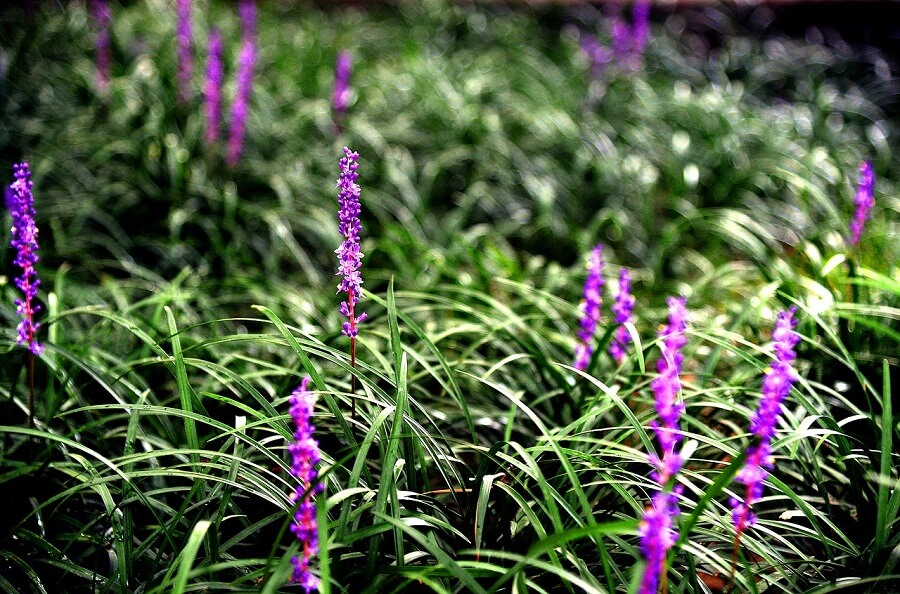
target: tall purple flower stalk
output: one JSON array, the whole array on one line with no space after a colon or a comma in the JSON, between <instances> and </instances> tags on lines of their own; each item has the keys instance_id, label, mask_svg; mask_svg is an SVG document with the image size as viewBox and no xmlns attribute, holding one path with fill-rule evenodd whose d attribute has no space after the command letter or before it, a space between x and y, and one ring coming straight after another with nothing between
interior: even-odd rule
<instances>
[{"instance_id":1,"label":"tall purple flower stalk","mask_svg":"<svg viewBox=\"0 0 900 594\"><path fill-rule=\"evenodd\" d=\"M747 450L747 457L743 467L736 476L735 481L745 486L744 501L739 501L736 497L730 500L736 533L736 550L740 536L747 528L755 523L755 517L752 511L752 505L762 497L763 483L773 465L771 444L782 409L782 405L797 377L793 364L796 357L795 347L801 338L793 329L796 324L794 317L796 308L792 308L779 313L772 337L774 343L775 359L766 371L762 386L762 395L758 408L751 418L750 431L755 438L754 442Z\"/></svg>"},{"instance_id":2,"label":"tall purple flower stalk","mask_svg":"<svg viewBox=\"0 0 900 594\"><path fill-rule=\"evenodd\" d=\"M850 243L855 246L859 244L866 222L870 216L875 203L874 198L875 175L872 164L870 161L865 161L859 164L859 174L858 187L854 202L855 202L856 209L854 217L850 224L851 236Z\"/></svg>"},{"instance_id":3,"label":"tall purple flower stalk","mask_svg":"<svg viewBox=\"0 0 900 594\"><path fill-rule=\"evenodd\" d=\"M350 94L350 79L352 68L352 56L349 51L342 51L337 54L335 69L335 77L332 100L333 112L336 126L340 127L340 121L346 113L349 104Z\"/></svg>"},{"instance_id":4,"label":"tall purple flower stalk","mask_svg":"<svg viewBox=\"0 0 900 594\"><path fill-rule=\"evenodd\" d=\"M597 324L601 315L602 296L601 292L604 282L602 275L604 263L602 257L603 244L597 244L592 250L587 266L588 272L583 289L584 299L584 314L581 320L578 335L579 343L576 345L574 367L579 370L585 370L589 364L593 351L593 342Z\"/></svg>"},{"instance_id":5,"label":"tall purple flower stalk","mask_svg":"<svg viewBox=\"0 0 900 594\"><path fill-rule=\"evenodd\" d=\"M177 47L178 69L178 98L180 102L185 103L189 100L192 70L191 37L191 0L177 0Z\"/></svg>"},{"instance_id":6,"label":"tall purple flower stalk","mask_svg":"<svg viewBox=\"0 0 900 594\"><path fill-rule=\"evenodd\" d=\"M651 423L659 444L660 454L651 453L649 459L655 470L650 477L659 484L659 490L653 497L639 525L640 548L647 562L639 594L655 594L665 582L666 569L665 562L668 551L677 540L678 534L674 527L674 520L679 513L676 496L681 490L680 485L669 489L669 484L684 464L682 456L674 450L682 438L680 434L680 416L685 406L676 400L681 387L680 375L683 359L681 350L686 343L687 312L684 297L667 299L669 310L669 324L660 331L662 353L657 366L659 374L651 383L655 401L655 407L659 420Z\"/></svg>"},{"instance_id":7,"label":"tall purple flower stalk","mask_svg":"<svg viewBox=\"0 0 900 594\"><path fill-rule=\"evenodd\" d=\"M209 34L206 77L204 89L206 124L205 139L208 146L212 146L218 141L220 132L222 103L222 86L224 78L223 51L223 41L221 32L214 27Z\"/></svg>"},{"instance_id":8,"label":"tall purple flower stalk","mask_svg":"<svg viewBox=\"0 0 900 594\"><path fill-rule=\"evenodd\" d=\"M601 45L595 34L589 33L584 33L581 38L581 49L590 62L591 68L591 78L597 78L602 70L612 59L612 54L609 49Z\"/></svg>"},{"instance_id":9,"label":"tall purple flower stalk","mask_svg":"<svg viewBox=\"0 0 900 594\"><path fill-rule=\"evenodd\" d=\"M615 323L620 325L615 331L610 346L610 353L619 366L625 360L627 346L631 341L631 335L623 325L632 320L632 314L635 304L635 299L631 292L631 279L628 269L622 268L619 275L618 292L611 308L615 316Z\"/></svg>"},{"instance_id":10,"label":"tall purple flower stalk","mask_svg":"<svg viewBox=\"0 0 900 594\"><path fill-rule=\"evenodd\" d=\"M650 35L650 2L646 0L636 0L633 6L632 12L633 24L633 34L631 52L631 56L632 66L636 69L640 67L643 58L643 54Z\"/></svg>"},{"instance_id":11,"label":"tall purple flower stalk","mask_svg":"<svg viewBox=\"0 0 900 594\"><path fill-rule=\"evenodd\" d=\"M342 327L342 333L350 339L351 366L356 367L356 343L358 332L358 325L368 317L366 313L358 314L356 307L361 297L361 286L363 282L360 271L361 261L364 255L360 250L360 235L362 228L359 217L361 211L360 200L361 188L356 182L358 178L358 154L344 146L344 156L340 161L340 176L336 186L339 190L338 200L339 208L339 231L344 238L337 251L339 266L336 275L341 275L342 279L338 286L338 293L345 292L348 298L340 304L340 312L348 318ZM351 381L351 391L355 392L357 376L353 375ZM355 416L355 402L354 398L352 412Z\"/></svg>"},{"instance_id":12,"label":"tall purple flower stalk","mask_svg":"<svg viewBox=\"0 0 900 594\"><path fill-rule=\"evenodd\" d=\"M110 43L111 35L110 31L112 18L110 9L107 0L92 0L91 4L93 17L98 27L96 39L96 52L97 84L101 91L106 91L109 85L111 78L111 56Z\"/></svg>"},{"instance_id":13,"label":"tall purple flower stalk","mask_svg":"<svg viewBox=\"0 0 900 594\"><path fill-rule=\"evenodd\" d=\"M298 480L296 489L291 498L292 502L297 505L291 529L301 544L302 552L291 559L295 569L290 582L301 584L307 594L318 589L320 579L309 571L310 559L319 552L318 530L314 497L323 490L322 483L317 482L316 464L321 460L317 441L313 437L314 427L310 422L316 400L315 395L309 391L309 377L304 377L299 387L292 393L290 413L296 427L294 435L295 441L288 447L292 458L291 474Z\"/></svg>"},{"instance_id":14,"label":"tall purple flower stalk","mask_svg":"<svg viewBox=\"0 0 900 594\"><path fill-rule=\"evenodd\" d=\"M249 103L252 91L254 65L256 56L256 6L254 0L241 0L239 10L242 27L242 42L239 57L237 85L236 94L232 110L231 126L227 149L226 162L230 167L236 165L242 153L247 120L249 112Z\"/></svg>"},{"instance_id":15,"label":"tall purple flower stalk","mask_svg":"<svg viewBox=\"0 0 900 594\"><path fill-rule=\"evenodd\" d=\"M15 284L23 293L23 298L16 300L17 312L21 319L18 325L18 344L25 345L33 355L40 355L45 348L36 339L36 334L41 324L34 321L34 316L40 309L40 305L34 303L40 283L34 267L38 260L38 231L35 220L34 198L32 192L33 183L28 163L24 162L13 166L15 180L6 191L6 202L12 218L12 230L11 245L16 251L15 264L22 269L22 274L15 279Z\"/></svg>"},{"instance_id":16,"label":"tall purple flower stalk","mask_svg":"<svg viewBox=\"0 0 900 594\"><path fill-rule=\"evenodd\" d=\"M610 27L611 43L613 55L618 65L628 65L631 56L633 45L632 31L626 22L617 15L612 17Z\"/></svg>"}]
</instances>

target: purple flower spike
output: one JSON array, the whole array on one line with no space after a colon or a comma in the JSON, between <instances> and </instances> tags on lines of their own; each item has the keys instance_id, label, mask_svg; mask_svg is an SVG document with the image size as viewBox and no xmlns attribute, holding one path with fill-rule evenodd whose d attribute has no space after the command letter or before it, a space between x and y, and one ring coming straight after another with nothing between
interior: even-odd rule
<instances>
[{"instance_id":1,"label":"purple flower spike","mask_svg":"<svg viewBox=\"0 0 900 594\"><path fill-rule=\"evenodd\" d=\"M33 355L40 355L45 348L35 338L40 325L34 321L34 314L40 310L40 306L34 302L40 282L33 266L38 262L38 230L35 223L35 214L31 175L28 163L24 162L13 166L15 180L6 190L6 202L12 218L11 245L16 251L15 264L22 269L22 275L15 279L15 284L23 293L24 297L15 301L21 321L18 325L18 344L27 346Z\"/></svg>"},{"instance_id":2,"label":"purple flower spike","mask_svg":"<svg viewBox=\"0 0 900 594\"><path fill-rule=\"evenodd\" d=\"M105 92L109 85L111 77L111 69L110 30L112 18L109 6L106 0L92 0L91 4L93 16L97 24L98 28L96 40L96 55L97 83L100 90Z\"/></svg>"},{"instance_id":3,"label":"purple flower spike","mask_svg":"<svg viewBox=\"0 0 900 594\"><path fill-rule=\"evenodd\" d=\"M177 0L177 30L178 84L178 98L182 103L186 103L190 96L190 87L192 70L191 39L191 0Z\"/></svg>"},{"instance_id":4,"label":"purple flower spike","mask_svg":"<svg viewBox=\"0 0 900 594\"><path fill-rule=\"evenodd\" d=\"M236 165L242 153L247 120L249 111L249 103L252 91L254 65L256 57L256 6L254 0L242 0L239 9L242 27L242 42L239 57L237 87L236 95L232 110L231 127L227 150L226 163L232 167Z\"/></svg>"},{"instance_id":5,"label":"purple flower spike","mask_svg":"<svg viewBox=\"0 0 900 594\"><path fill-rule=\"evenodd\" d=\"M627 23L617 16L614 16L611 20L610 30L612 50L613 54L618 65L627 65L629 61L633 48L632 30Z\"/></svg>"},{"instance_id":6,"label":"purple flower spike","mask_svg":"<svg viewBox=\"0 0 900 594\"><path fill-rule=\"evenodd\" d=\"M319 579L309 571L309 564L312 557L318 554L319 548L316 515L315 495L324 490L322 485L317 479L316 464L321 460L317 441L313 438L314 426L310 424L316 399L315 395L309 391L310 378L305 376L300 385L290 396L290 413L296 426L294 435L295 441L288 447L292 457L291 474L299 481L291 499L297 506L291 530L297 537L302 547L301 554L291 559L295 569L290 582L300 584L307 594L318 589Z\"/></svg>"},{"instance_id":7,"label":"purple flower spike","mask_svg":"<svg viewBox=\"0 0 900 594\"><path fill-rule=\"evenodd\" d=\"M597 324L600 320L602 300L602 288L604 284L602 273L604 263L602 257L603 244L598 244L593 248L587 265L588 271L584 286L584 315L581 320L578 334L579 342L576 347L574 367L582 371L586 369L590 361L593 350L593 341Z\"/></svg>"},{"instance_id":8,"label":"purple flower spike","mask_svg":"<svg viewBox=\"0 0 900 594\"><path fill-rule=\"evenodd\" d=\"M643 54L650 35L650 2L646 0L637 0L633 6L633 45L631 50L633 65L635 68L639 68L643 58Z\"/></svg>"},{"instance_id":9,"label":"purple flower spike","mask_svg":"<svg viewBox=\"0 0 900 594\"><path fill-rule=\"evenodd\" d=\"M581 49L591 64L591 76L596 79L602 70L612 59L612 52L607 48L602 46L596 36L590 33L584 33L581 39Z\"/></svg>"},{"instance_id":10,"label":"purple flower spike","mask_svg":"<svg viewBox=\"0 0 900 594\"><path fill-rule=\"evenodd\" d=\"M858 187L854 202L856 207L855 215L850 225L851 235L850 241L853 246L858 245L867 220L870 218L872 210L875 204L874 197L875 176L872 163L868 161L863 161L859 167L859 176Z\"/></svg>"},{"instance_id":11,"label":"purple flower spike","mask_svg":"<svg viewBox=\"0 0 900 594\"><path fill-rule=\"evenodd\" d=\"M349 319L343 325L342 333L353 340L358 334L357 324L366 319L366 314L357 315L355 307L360 298L362 279L360 271L361 261L364 255L360 250L360 233L362 229L359 217L361 210L360 199L361 187L355 183L358 178L358 162L358 154L344 146L345 155L340 161L340 175L337 185L339 189L339 231L344 238L342 245L335 251L338 255L339 267L336 274L343 277L338 287L338 291L347 293L347 300L341 303L339 311Z\"/></svg>"},{"instance_id":12,"label":"purple flower spike","mask_svg":"<svg viewBox=\"0 0 900 594\"><path fill-rule=\"evenodd\" d=\"M782 409L782 405L797 377L792 363L796 358L795 347L801 338L793 329L796 324L794 317L796 308L779 313L772 336L774 344L775 359L766 371L762 387L762 397L757 410L751 418L750 431L758 440L747 449L747 457L743 467L738 473L735 480L746 487L743 502L733 497L730 501L733 512L733 520L738 537L748 527L755 523L755 517L752 512L752 505L762 497L764 481L773 465L771 444Z\"/></svg>"},{"instance_id":13,"label":"purple flower spike","mask_svg":"<svg viewBox=\"0 0 900 594\"><path fill-rule=\"evenodd\" d=\"M647 562L639 594L657 594L661 579L665 569L666 554L677 541L678 533L673 527L673 518L679 514L676 496L671 493L660 491L655 494L651 500L651 505L647 508L639 525L640 549Z\"/></svg>"},{"instance_id":14,"label":"purple flower spike","mask_svg":"<svg viewBox=\"0 0 900 594\"><path fill-rule=\"evenodd\" d=\"M223 41L221 33L218 29L212 29L209 36L208 47L208 59L206 77L204 88L206 127L205 138L207 145L211 146L218 142L221 122L222 98L221 94L224 77L224 69L222 57L223 53Z\"/></svg>"},{"instance_id":15,"label":"purple flower spike","mask_svg":"<svg viewBox=\"0 0 900 594\"><path fill-rule=\"evenodd\" d=\"M342 117L346 112L349 104L350 94L350 79L352 67L352 55L347 51L342 51L337 54L335 70L335 78L332 101L334 115L336 119Z\"/></svg>"},{"instance_id":16,"label":"purple flower spike","mask_svg":"<svg viewBox=\"0 0 900 594\"><path fill-rule=\"evenodd\" d=\"M625 359L627 346L631 341L631 336L627 329L622 324L632 321L632 314L635 304L635 299L631 292L631 282L630 273L626 268L622 268L620 272L618 290L614 303L611 308L615 316L615 323L619 325L614 334L610 347L610 352L617 364L621 365Z\"/></svg>"}]
</instances>

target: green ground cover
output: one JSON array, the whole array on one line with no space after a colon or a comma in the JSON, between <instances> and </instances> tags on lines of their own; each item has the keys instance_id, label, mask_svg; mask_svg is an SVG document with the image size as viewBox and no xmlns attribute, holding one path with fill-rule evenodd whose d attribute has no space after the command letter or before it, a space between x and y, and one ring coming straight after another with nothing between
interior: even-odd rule
<instances>
[{"instance_id":1,"label":"green ground cover","mask_svg":"<svg viewBox=\"0 0 900 594\"><path fill-rule=\"evenodd\" d=\"M594 78L579 45L578 27L610 42L604 24L571 18L574 29L528 11L419 2L392 9L322 11L267 2L259 13L259 48L245 150L237 167L224 166L221 149L205 147L201 88L208 26L221 27L225 40L226 106L232 101L240 32L233 4L213 1L194 6L195 84L187 105L176 101L175 11L171 2L152 0L113 6L112 77L107 92L98 92L94 59L95 23L81 4L38 10L30 23L18 9L0 10L0 165L7 184L15 161L31 163L40 240L40 337L47 349L34 361L35 421L29 426L29 352L17 344L13 249L2 249L0 401L0 590L7 592L298 592L287 582L298 546L292 533L289 394L311 375L324 490L318 499L321 551L312 564L325 592L637 592L643 569L637 529L654 488L647 452L655 450L653 390L668 295L684 295L690 315L682 378L684 467L679 475L680 539L667 557L668 592L719 592L727 590L735 538L728 498L742 492L733 479L752 440L747 429L773 356L771 333L777 311L797 307L798 372L774 441L775 460L754 525L740 537L734 592L894 592L900 589L900 494L897 464L900 320L897 124L898 84L886 59L863 47L732 35L708 52L690 30L656 23L641 70L607 68ZM359 152L365 321L360 327L355 369L351 364L336 293L337 176L343 145ZM583 373L572 368L588 252L603 243L607 288L592 361ZM637 302L628 357L619 365L606 352L614 330L609 289L622 267L631 271ZM861 160L872 160L877 177L874 213L858 246L846 244ZM352 94L342 133L336 134L330 105L337 51L353 53Z\"/></svg>"}]
</instances>

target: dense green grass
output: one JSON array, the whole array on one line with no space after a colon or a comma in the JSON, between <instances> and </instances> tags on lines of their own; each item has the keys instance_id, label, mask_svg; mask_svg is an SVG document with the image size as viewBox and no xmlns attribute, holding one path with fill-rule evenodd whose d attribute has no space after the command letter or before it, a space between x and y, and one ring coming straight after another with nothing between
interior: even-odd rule
<instances>
[{"instance_id":1,"label":"dense green grass","mask_svg":"<svg viewBox=\"0 0 900 594\"><path fill-rule=\"evenodd\" d=\"M27 351L15 345L15 286L6 279L0 311L6 324L0 361L0 500L8 506L0 527L0 592L290 592L291 523L288 396L304 374L314 379L324 492L319 499L322 553L315 564L326 592L632 592L639 578L638 521L649 499L653 377L666 295L686 294L691 316L683 382L685 446L692 452L681 476L681 539L669 559L669 592L710 592L729 575L734 534L728 503L771 351L769 340L775 312L795 304L800 309L799 381L791 393L775 445L777 461L757 511L761 521L743 537L735 589L741 592L891 592L900 587L896 408L900 328L896 130L897 82L879 74L879 56L834 46L730 36L714 54L693 53L694 39L655 27L642 72L607 71L592 81L573 32L541 25L533 13L414 3L396 11L322 13L310 7L261 10L259 58L245 156L234 170L204 146L200 86L207 26L213 22L225 32L228 81L233 81L239 27L230 3L195 9L196 98L188 108L175 103L174 12L169 2L151 0L114 11L112 84L106 95L94 88L92 24L80 5L38 13L30 26L16 10L0 12L0 166L28 159L35 174L46 351L36 363L37 424L29 428ZM620 367L605 353L612 329L608 295L594 361L584 374L571 368L587 250L604 242L608 284L625 265L635 276L637 347ZM358 368L351 367L334 288L337 161L345 144L360 153L365 288ZM858 249L845 246L859 160L872 158L878 177L875 214ZM354 53L353 96L343 135L335 138L329 105L335 54L342 48ZM16 274L8 248L0 252L8 279Z\"/></svg>"}]
</instances>

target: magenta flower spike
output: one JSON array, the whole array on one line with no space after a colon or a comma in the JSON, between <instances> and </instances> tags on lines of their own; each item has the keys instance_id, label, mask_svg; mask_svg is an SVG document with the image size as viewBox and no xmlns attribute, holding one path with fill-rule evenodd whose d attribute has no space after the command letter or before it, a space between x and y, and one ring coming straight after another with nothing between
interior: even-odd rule
<instances>
[{"instance_id":1,"label":"magenta flower spike","mask_svg":"<svg viewBox=\"0 0 900 594\"><path fill-rule=\"evenodd\" d=\"M669 310L668 324L660 332L662 354L658 363L659 376L650 383L655 399L655 406L659 420L650 422L659 443L661 454L650 453L649 459L655 470L650 476L661 487L654 496L639 525L640 548L647 562L639 594L656 594L666 575L665 561L668 552L677 540L678 534L674 527L674 520L680 514L677 503L677 494L681 492L681 485L669 490L669 484L684 464L682 457L674 448L680 440L680 416L684 406L676 401L681 387L679 376L683 359L681 350L686 343L685 331L688 317L684 297L667 299Z\"/></svg>"},{"instance_id":2,"label":"magenta flower spike","mask_svg":"<svg viewBox=\"0 0 900 594\"><path fill-rule=\"evenodd\" d=\"M310 423L313 413L316 397L309 389L310 377L304 377L300 385L290 396L290 414L296 426L294 437L295 441L289 446L292 462L291 473L297 480L296 490L291 497L292 502L297 506L291 528L301 545L301 553L291 559L295 569L290 582L300 584L307 594L318 590L319 579L309 571L310 559L319 553L318 529L314 497L323 490L322 484L317 481L316 464L321 460L317 441L313 437L315 427Z\"/></svg>"},{"instance_id":3,"label":"magenta flower spike","mask_svg":"<svg viewBox=\"0 0 900 594\"><path fill-rule=\"evenodd\" d=\"M602 70L612 59L612 52L607 48L602 46L596 36L590 33L584 33L581 38L581 49L590 62L592 78L597 78Z\"/></svg>"},{"instance_id":4,"label":"magenta flower spike","mask_svg":"<svg viewBox=\"0 0 900 594\"><path fill-rule=\"evenodd\" d=\"M176 8L177 14L177 37L178 81L178 100L186 104L190 97L190 86L193 67L191 49L191 0L177 0Z\"/></svg>"},{"instance_id":5,"label":"magenta flower spike","mask_svg":"<svg viewBox=\"0 0 900 594\"><path fill-rule=\"evenodd\" d=\"M632 12L633 22L633 38L631 52L632 64L634 68L639 68L642 62L644 53L650 34L650 2L646 0L636 0L633 6Z\"/></svg>"},{"instance_id":6,"label":"magenta flower spike","mask_svg":"<svg viewBox=\"0 0 900 594\"><path fill-rule=\"evenodd\" d=\"M631 292L631 282L630 273L626 268L622 268L620 272L617 295L611 308L615 316L615 323L620 325L615 331L610 346L610 353L619 366L624 361L627 353L627 346L631 341L631 336L627 329L622 324L632 321L632 314L635 304L635 299Z\"/></svg>"},{"instance_id":7,"label":"magenta flower spike","mask_svg":"<svg viewBox=\"0 0 900 594\"><path fill-rule=\"evenodd\" d=\"M223 50L223 41L221 33L218 29L213 28L209 33L207 70L204 91L206 123L205 140L208 146L212 146L218 141L220 132L222 105L222 86L224 79Z\"/></svg>"},{"instance_id":8,"label":"magenta flower spike","mask_svg":"<svg viewBox=\"0 0 900 594\"><path fill-rule=\"evenodd\" d=\"M801 338L793 329L796 324L794 317L797 308L793 308L779 313L772 336L775 353L775 359L766 371L762 387L762 395L758 408L751 418L750 431L756 439L752 445L748 447L746 461L734 480L745 486L744 501L739 501L736 497L729 500L733 511L733 520L738 538L750 526L754 524L756 519L752 511L752 505L762 497L764 481L773 465L771 444L782 409L782 405L797 377L793 365L796 355L794 348Z\"/></svg>"},{"instance_id":9,"label":"magenta flower spike","mask_svg":"<svg viewBox=\"0 0 900 594\"><path fill-rule=\"evenodd\" d=\"M334 115L336 121L342 117L346 112L349 104L350 94L350 79L352 68L352 56L349 51L342 51L337 54L335 69L335 77L332 100L332 104Z\"/></svg>"},{"instance_id":10,"label":"magenta flower spike","mask_svg":"<svg viewBox=\"0 0 900 594\"><path fill-rule=\"evenodd\" d=\"M574 367L582 371L586 369L593 353L593 342L596 328L601 316L602 295L601 291L604 284L602 273L604 263L602 257L603 244L597 244L592 250L587 266L588 272L583 289L584 299L584 314L581 320L578 335L579 343L576 345Z\"/></svg>"},{"instance_id":11,"label":"magenta flower spike","mask_svg":"<svg viewBox=\"0 0 900 594\"><path fill-rule=\"evenodd\" d=\"M859 164L859 173L858 188L854 200L856 208L854 217L850 225L851 234L850 243L855 246L859 244L866 223L870 216L875 204L874 197L874 188L876 179L872 164L870 161L865 161Z\"/></svg>"},{"instance_id":12,"label":"magenta flower spike","mask_svg":"<svg viewBox=\"0 0 900 594\"><path fill-rule=\"evenodd\" d=\"M626 22L617 15L611 18L610 29L612 52L618 66L628 67L633 49L633 44L632 31Z\"/></svg>"},{"instance_id":13,"label":"magenta flower spike","mask_svg":"<svg viewBox=\"0 0 900 594\"><path fill-rule=\"evenodd\" d=\"M33 183L28 163L24 162L13 166L15 180L6 190L6 202L12 218L11 245L16 251L15 264L22 269L22 274L15 279L15 284L23 293L23 298L15 300L17 312L21 319L17 327L18 335L17 342L21 345L25 345L33 355L39 356L45 348L36 340L36 334L40 326L34 319L34 315L40 310L40 305L34 303L40 283L34 267L38 260L38 231L35 220L34 198L32 192Z\"/></svg>"},{"instance_id":14,"label":"magenta flower spike","mask_svg":"<svg viewBox=\"0 0 900 594\"><path fill-rule=\"evenodd\" d=\"M98 27L96 42L96 52L97 84L102 93L108 89L111 78L111 56L110 43L111 35L110 31L112 18L110 9L107 0L92 0L91 4L93 17Z\"/></svg>"},{"instance_id":15,"label":"magenta flower spike","mask_svg":"<svg viewBox=\"0 0 900 594\"><path fill-rule=\"evenodd\" d=\"M360 233L362 229L359 217L361 211L360 200L361 189L357 183L358 154L344 146L344 156L340 161L340 176L336 186L339 190L339 231L344 239L337 251L339 266L336 275L341 275L342 279L338 286L338 293L345 292L348 298L340 305L340 312L349 319L343 324L342 333L350 338L353 351L351 354L355 361L355 339L358 334L357 325L366 319L367 314L358 314L355 308L361 296L361 284L363 283L360 271L361 261L364 255L360 250Z\"/></svg>"},{"instance_id":16,"label":"magenta flower spike","mask_svg":"<svg viewBox=\"0 0 900 594\"><path fill-rule=\"evenodd\" d=\"M237 85L236 95L232 109L231 126L227 149L226 162L231 167L235 166L239 160L243 150L244 139L249 111L249 104L252 91L254 66L256 57L256 6L254 0L241 0L239 10L242 28L242 42L239 57Z\"/></svg>"}]
</instances>

